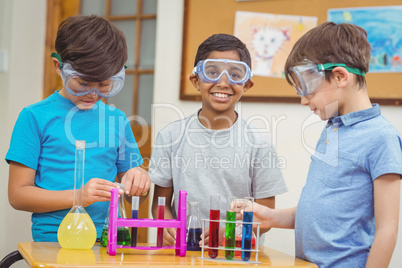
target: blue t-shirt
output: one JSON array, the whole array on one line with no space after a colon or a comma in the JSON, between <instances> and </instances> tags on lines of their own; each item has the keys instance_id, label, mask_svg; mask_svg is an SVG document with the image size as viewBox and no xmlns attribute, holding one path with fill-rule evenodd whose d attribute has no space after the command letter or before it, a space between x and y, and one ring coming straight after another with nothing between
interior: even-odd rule
<instances>
[{"instance_id":1,"label":"blue t-shirt","mask_svg":"<svg viewBox=\"0 0 402 268\"><path fill-rule=\"evenodd\" d=\"M296 213L295 228L296 256L317 264L321 268L329 267L334 268L354 268L365 267L370 249L374 238L375 231L373 181L381 175L392 173L402 174L402 142L400 134L381 114L379 104L374 104L372 108L336 117L329 120L318 142L315 153L312 157L307 180L301 194Z\"/></svg>"},{"instance_id":2,"label":"blue t-shirt","mask_svg":"<svg viewBox=\"0 0 402 268\"><path fill-rule=\"evenodd\" d=\"M122 111L98 101L91 110L80 110L69 100L56 92L44 100L23 109L20 114L13 130L9 150L6 156L6 162L14 161L36 170L35 181L35 186L49 190L58 191L74 189L75 145L75 140L85 140L85 161L84 184L92 178L100 178L113 181L117 173L124 172L143 163L140 153L132 132L128 119ZM57 230L61 222L70 209L44 213L32 213L32 234L34 241L57 241ZM100 237L110 202L97 202L85 208L95 224L97 231L97 237Z\"/></svg>"}]
</instances>

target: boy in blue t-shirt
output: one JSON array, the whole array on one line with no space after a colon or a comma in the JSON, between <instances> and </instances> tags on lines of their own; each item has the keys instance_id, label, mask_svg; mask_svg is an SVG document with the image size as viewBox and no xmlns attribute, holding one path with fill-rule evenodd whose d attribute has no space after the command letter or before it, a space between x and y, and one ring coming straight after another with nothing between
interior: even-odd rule
<instances>
[{"instance_id":1,"label":"boy in blue t-shirt","mask_svg":"<svg viewBox=\"0 0 402 268\"><path fill-rule=\"evenodd\" d=\"M82 190L82 204L92 219L97 229L97 238L101 236L103 226L109 206L110 190L116 187L115 178L125 186L126 194L130 196L147 194L150 184L149 174L139 167L143 162L128 120L124 113L113 107L104 104L100 99L116 95L123 87L125 75L124 63L127 59L127 48L124 34L108 20L93 15L69 17L60 24L55 44L57 53L52 53L54 68L63 81L63 88L42 101L24 108L20 114L14 128L6 161L10 164L9 175L9 202L16 209L32 212L32 235L34 241L57 241L57 230L61 222L73 205L74 189L75 140L85 140L85 175Z\"/></svg>"},{"instance_id":2,"label":"boy in blue t-shirt","mask_svg":"<svg viewBox=\"0 0 402 268\"><path fill-rule=\"evenodd\" d=\"M371 104L367 91L365 76L369 69L370 49L366 31L358 26L350 24L336 24L332 22L326 22L309 31L296 42L285 64L285 73L288 82L295 87L303 105L308 107L323 120L329 120L322 133L311 161L307 180L302 192L297 208L274 210L255 204L255 220L264 222L262 227L295 228L296 252L297 257L316 263L320 268L333 267L357 268L362 267L388 267L397 240L400 191L400 182L402 171L402 142L400 134L381 114L379 104Z\"/></svg>"}]
</instances>

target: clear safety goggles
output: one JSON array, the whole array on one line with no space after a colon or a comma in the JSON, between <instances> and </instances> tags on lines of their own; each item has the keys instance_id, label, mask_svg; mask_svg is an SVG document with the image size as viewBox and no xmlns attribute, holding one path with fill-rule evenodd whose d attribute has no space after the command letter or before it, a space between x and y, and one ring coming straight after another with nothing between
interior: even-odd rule
<instances>
[{"instance_id":1,"label":"clear safety goggles","mask_svg":"<svg viewBox=\"0 0 402 268\"><path fill-rule=\"evenodd\" d=\"M225 73L227 77L230 84L247 84L248 80L252 78L252 73L249 67L245 62L233 60L225 59L207 59L205 60L200 60L194 68L192 73L197 75L201 80L202 82L209 83L217 83Z\"/></svg>"},{"instance_id":2,"label":"clear safety goggles","mask_svg":"<svg viewBox=\"0 0 402 268\"><path fill-rule=\"evenodd\" d=\"M296 66L288 69L288 80L292 82L293 86L297 89L297 94L301 97L311 94L316 91L325 80L325 71L330 71L337 67L341 67L345 68L348 72L363 76L366 74L364 72L356 68L349 67L344 64L338 63L331 63L321 64L307 63L309 64Z\"/></svg>"},{"instance_id":3,"label":"clear safety goggles","mask_svg":"<svg viewBox=\"0 0 402 268\"><path fill-rule=\"evenodd\" d=\"M86 81L81 77L85 77L84 75L78 72L73 69L70 63L62 63L59 55L53 55L57 53L52 53L52 57L59 59L60 63L61 76L63 81L64 88L73 96L81 96L86 95L91 93L95 93L100 96L106 98L111 97L115 95L120 92L123 87L125 78L125 67L122 68L118 73L107 79L103 81L99 82L90 82ZM92 87L95 83L98 87Z\"/></svg>"}]
</instances>

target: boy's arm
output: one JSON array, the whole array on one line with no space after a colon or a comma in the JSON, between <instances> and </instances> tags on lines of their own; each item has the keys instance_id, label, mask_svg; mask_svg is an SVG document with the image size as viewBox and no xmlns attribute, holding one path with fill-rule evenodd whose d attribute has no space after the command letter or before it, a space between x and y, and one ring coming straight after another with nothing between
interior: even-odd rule
<instances>
[{"instance_id":1,"label":"boy's arm","mask_svg":"<svg viewBox=\"0 0 402 268\"><path fill-rule=\"evenodd\" d=\"M9 174L8 194L10 203L13 208L20 210L37 213L42 213L71 208L73 206L74 190L54 191L45 189L35 186L35 177L36 171L26 166L14 161L10 161ZM83 191L82 198L83 196L82 202L84 207L88 206L94 202L110 200L110 190L116 187L116 185L109 181L97 178L94 178L87 182L81 190Z\"/></svg>"},{"instance_id":2,"label":"boy's arm","mask_svg":"<svg viewBox=\"0 0 402 268\"><path fill-rule=\"evenodd\" d=\"M8 194L9 202L14 209L39 213L71 208L73 204L74 192L73 190L61 191L51 191L37 187L34 184L36 171L20 163L11 161L9 168L9 173Z\"/></svg>"},{"instance_id":3,"label":"boy's arm","mask_svg":"<svg viewBox=\"0 0 402 268\"><path fill-rule=\"evenodd\" d=\"M173 214L172 212L174 208L172 208L173 187L161 187L155 184L152 205L152 215L154 219L158 219L158 197L165 197L165 204L164 219L173 219ZM163 243L164 246L174 245L175 244L176 234L176 229L174 228L163 228L164 232Z\"/></svg>"},{"instance_id":4,"label":"boy's arm","mask_svg":"<svg viewBox=\"0 0 402 268\"><path fill-rule=\"evenodd\" d=\"M400 184L401 176L398 174L385 174L374 180L374 202L375 224L375 234L373 243L369 255L366 266L366 268L377 267L388 267L390 261L396 244L398 229L399 214L400 194Z\"/></svg>"},{"instance_id":5,"label":"boy's arm","mask_svg":"<svg viewBox=\"0 0 402 268\"><path fill-rule=\"evenodd\" d=\"M294 229L296 211L296 207L287 209L272 209L268 207L262 205L258 204L254 204L254 221L263 223L260 226L261 229L279 228L290 229Z\"/></svg>"},{"instance_id":6,"label":"boy's arm","mask_svg":"<svg viewBox=\"0 0 402 268\"><path fill-rule=\"evenodd\" d=\"M259 199L256 199L255 202L259 204L267 207L273 209L275 209L275 196L273 196L271 197ZM270 230L270 228L260 228L260 235ZM254 229L254 232L256 232L256 228L252 228Z\"/></svg>"}]
</instances>

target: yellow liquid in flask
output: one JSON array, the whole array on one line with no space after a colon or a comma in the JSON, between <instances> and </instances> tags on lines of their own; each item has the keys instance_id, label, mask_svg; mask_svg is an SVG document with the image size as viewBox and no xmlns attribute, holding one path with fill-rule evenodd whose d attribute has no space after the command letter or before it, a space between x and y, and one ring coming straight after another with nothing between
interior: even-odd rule
<instances>
[{"instance_id":1,"label":"yellow liquid in flask","mask_svg":"<svg viewBox=\"0 0 402 268\"><path fill-rule=\"evenodd\" d=\"M76 212L69 212L65 217L59 227L57 235L59 243L62 248L71 249L91 249L95 243L97 235L95 226L89 215L85 211L84 213Z\"/></svg>"}]
</instances>

